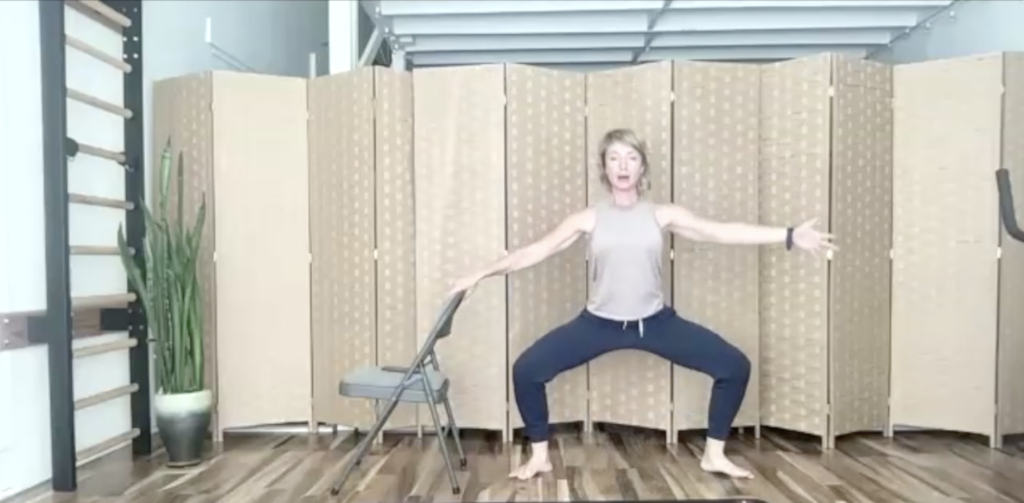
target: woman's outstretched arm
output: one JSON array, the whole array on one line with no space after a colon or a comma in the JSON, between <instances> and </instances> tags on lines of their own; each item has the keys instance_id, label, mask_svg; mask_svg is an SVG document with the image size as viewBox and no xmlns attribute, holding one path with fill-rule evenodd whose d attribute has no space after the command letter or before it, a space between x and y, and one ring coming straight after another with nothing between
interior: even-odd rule
<instances>
[{"instance_id":1,"label":"woman's outstretched arm","mask_svg":"<svg viewBox=\"0 0 1024 503\"><path fill-rule=\"evenodd\" d=\"M594 217L591 210L587 209L570 215L546 235L530 244L517 249L482 268L456 281L453 287L453 292L471 288L474 284L487 277L503 275L529 268L568 248L592 227Z\"/></svg>"},{"instance_id":2,"label":"woman's outstretched arm","mask_svg":"<svg viewBox=\"0 0 1024 503\"><path fill-rule=\"evenodd\" d=\"M787 243L787 239L792 239L792 244L799 248L814 251L820 249L833 250L837 248L829 241L833 236L818 231L813 227L817 220L811 220L793 228L764 226L739 222L720 222L703 218L679 206L673 205L663 205L658 208L658 219L671 232L691 240L727 244L755 245Z\"/></svg>"}]
</instances>

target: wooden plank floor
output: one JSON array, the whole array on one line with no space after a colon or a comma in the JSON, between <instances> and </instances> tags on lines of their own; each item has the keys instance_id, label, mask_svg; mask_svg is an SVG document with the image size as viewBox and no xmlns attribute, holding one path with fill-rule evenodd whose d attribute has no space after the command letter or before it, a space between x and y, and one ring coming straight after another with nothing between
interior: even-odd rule
<instances>
[{"instance_id":1,"label":"wooden plank floor","mask_svg":"<svg viewBox=\"0 0 1024 503\"><path fill-rule=\"evenodd\" d=\"M552 444L554 472L528 482L508 480L507 474L523 455L523 446L502 444L498 436L470 432L463 441L470 461L467 470L457 473L464 492L453 496L435 438L394 435L375 447L338 498L330 498L329 490L356 442L350 437L229 434L221 448L210 454L210 461L194 469L173 470L163 467L161 455L133 462L128 452L115 453L80 470L80 491L73 495L53 495L42 489L18 496L11 502L66 503L205 503L209 502L300 503L337 501L351 503L470 501L554 501L751 498L769 503L837 502L856 503L1024 502L1024 444L1017 442L1001 450L989 449L984 441L954 434L900 433L892 440L876 435L857 435L839 439L836 450L822 453L818 440L766 430L759 441L749 434L737 436L727 447L736 462L756 472L756 480L737 482L702 472L697 465L703 442L699 435L685 436L679 445L665 446L663 433L626 432L560 433Z\"/></svg>"}]
</instances>

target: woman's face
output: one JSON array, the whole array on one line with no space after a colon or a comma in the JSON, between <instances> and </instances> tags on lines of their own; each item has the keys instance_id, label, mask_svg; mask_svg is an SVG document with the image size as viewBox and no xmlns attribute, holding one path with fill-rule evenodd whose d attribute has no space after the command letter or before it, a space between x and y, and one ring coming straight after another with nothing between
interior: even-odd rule
<instances>
[{"instance_id":1,"label":"woman's face","mask_svg":"<svg viewBox=\"0 0 1024 503\"><path fill-rule=\"evenodd\" d=\"M613 190L622 191L627 191L635 188L642 173L643 168L642 157L637 150L627 145L617 142L610 145L605 154L605 173Z\"/></svg>"}]
</instances>

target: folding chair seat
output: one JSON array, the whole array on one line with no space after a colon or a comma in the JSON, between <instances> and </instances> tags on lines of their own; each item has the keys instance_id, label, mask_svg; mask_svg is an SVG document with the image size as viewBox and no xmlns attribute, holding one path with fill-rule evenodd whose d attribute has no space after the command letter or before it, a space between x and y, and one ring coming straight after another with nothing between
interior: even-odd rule
<instances>
[{"instance_id":1,"label":"folding chair seat","mask_svg":"<svg viewBox=\"0 0 1024 503\"><path fill-rule=\"evenodd\" d=\"M451 431L459 457L461 468L465 468L467 462L448 395L450 380L441 370L436 357L435 348L437 341L450 335L454 316L464 298L461 292L448 298L434 326L413 362L407 367L383 366L359 368L345 375L339 384L339 394L344 397L387 402L383 410L375 407L377 418L374 424L357 446L355 455L348 462L340 479L331 490L331 495L337 495L353 472L368 452L372 442L379 435L398 403L414 403L427 405L432 417L439 445L448 473L453 493L459 495L460 489L445 439ZM442 424L437 408L438 403L443 405L448 419L447 424Z\"/></svg>"},{"instance_id":2,"label":"folding chair seat","mask_svg":"<svg viewBox=\"0 0 1024 503\"><path fill-rule=\"evenodd\" d=\"M363 367L344 376L339 385L339 394L344 397L374 400L388 400L397 389L404 388L403 393L398 397L399 402L424 404L431 400L435 403L439 403L445 399L449 384L448 378L440 371L428 368L426 374L431 390L429 395L418 381L423 378L417 373L413 373L409 382L403 383L403 378L408 368L400 367Z\"/></svg>"}]
</instances>

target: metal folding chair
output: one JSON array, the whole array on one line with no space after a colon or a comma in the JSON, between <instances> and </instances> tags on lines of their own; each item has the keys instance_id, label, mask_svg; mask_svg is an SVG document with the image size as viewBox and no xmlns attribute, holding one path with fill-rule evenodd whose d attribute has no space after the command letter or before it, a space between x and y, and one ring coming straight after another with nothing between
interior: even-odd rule
<instances>
[{"instance_id":1,"label":"metal folding chair","mask_svg":"<svg viewBox=\"0 0 1024 503\"><path fill-rule=\"evenodd\" d=\"M399 403L412 403L427 404L433 419L440 449L446 465L453 493L460 494L460 489L445 438L452 432L462 470L466 467L467 461L459 436L459 430L454 417L448 394L450 383L448 378L441 372L434 348L438 341L450 335L454 317L466 294L460 292L448 298L426 341L409 367L380 366L360 368L344 376L339 385L339 394L344 397L374 400L388 400L383 412L375 406L376 422L358 445L357 451L348 463L339 481L331 489L331 495L337 495L361 461ZM442 426L437 408L438 403L443 404L448 420L447 426Z\"/></svg>"}]
</instances>

